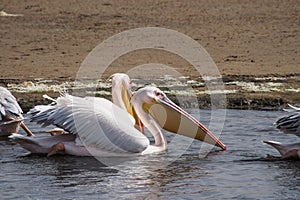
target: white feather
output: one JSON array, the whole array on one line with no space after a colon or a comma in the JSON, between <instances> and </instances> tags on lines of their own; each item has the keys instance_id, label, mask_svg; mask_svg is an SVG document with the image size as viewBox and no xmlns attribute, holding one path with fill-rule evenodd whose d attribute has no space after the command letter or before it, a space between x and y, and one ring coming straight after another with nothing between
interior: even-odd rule
<instances>
[{"instance_id":1,"label":"white feather","mask_svg":"<svg viewBox=\"0 0 300 200\"><path fill-rule=\"evenodd\" d=\"M134 128L133 123L127 112L105 99L101 98L81 98L68 95L65 97L61 97L55 102L64 102L56 105L36 108L29 112L32 116L32 119L40 123L49 124L53 124L73 134L78 134L82 143L88 147L97 147L97 149L110 152L125 153L139 153L146 149L149 144L149 140L144 135ZM40 109L40 113L36 111Z\"/></svg>"}]
</instances>

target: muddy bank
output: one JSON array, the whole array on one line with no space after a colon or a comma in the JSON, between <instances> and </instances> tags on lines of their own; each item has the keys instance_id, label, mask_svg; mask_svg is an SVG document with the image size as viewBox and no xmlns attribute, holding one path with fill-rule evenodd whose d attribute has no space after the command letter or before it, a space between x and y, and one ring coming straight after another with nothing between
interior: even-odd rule
<instances>
[{"instance_id":1,"label":"muddy bank","mask_svg":"<svg viewBox=\"0 0 300 200\"><path fill-rule=\"evenodd\" d=\"M47 93L56 96L63 83L67 88L84 91L86 86L73 84L81 64L92 49L107 39L119 33L132 29L146 27L158 27L170 29L184 34L193 39L206 49L216 64L224 82L224 89L215 92L226 95L226 102L219 102L228 108L247 109L277 109L283 107L288 103L299 103L300 61L300 52L299 48L300 36L299 32L300 6L299 1L254 0L250 2L242 2L235 0L190 1L176 0L155 0L150 2L146 0L134 1L120 1L114 0L106 1L93 0L77 2L72 1L48 0L35 1L1 0L0 5L0 33L0 85L8 87L17 97L25 112L35 104L48 103L42 99L42 94ZM164 80L157 83L170 96L188 107L194 104L187 100L193 93L199 100L197 104L202 108L210 108L210 92L204 82L198 78L193 68L182 57L163 51L147 49L139 51L133 51L116 59L105 73L106 77L115 72L127 72L136 66L152 63L159 63L172 67L184 76L192 77L190 82L183 80L177 81L181 84L162 84ZM138 78L168 74L163 70L150 68L150 73L136 74ZM96 95L110 97L110 86L96 86L98 91ZM34 87L22 83L30 81L34 83ZM189 85L193 90L184 88ZM95 95L88 91L87 95ZM88 89L95 86L91 84Z\"/></svg>"},{"instance_id":2,"label":"muddy bank","mask_svg":"<svg viewBox=\"0 0 300 200\"><path fill-rule=\"evenodd\" d=\"M205 48L217 65L222 75L280 76L286 76L300 73L300 53L299 48L300 36L299 32L300 6L299 1L295 0L285 1L267 0L269 1L256 0L249 2L242 2L235 0L190 1L176 0L155 0L150 2L146 0L136 1L118 1L114 0L106 1L91 0L79 2L54 0L50 1L46 0L37 1L33 0L24 1L12 0L1 0L0 9L9 14L19 14L19 16L0 16L0 67L1 71L0 77L4 79L33 79L37 78L48 79L74 79L79 68L84 59L92 49L105 40L120 32L136 28L147 27L159 27L171 29L189 36ZM183 60L169 53L148 51L137 51L124 56L112 63L112 71L125 72L131 67L144 63L164 63L177 69L184 75L193 76L193 72Z\"/></svg>"}]
</instances>

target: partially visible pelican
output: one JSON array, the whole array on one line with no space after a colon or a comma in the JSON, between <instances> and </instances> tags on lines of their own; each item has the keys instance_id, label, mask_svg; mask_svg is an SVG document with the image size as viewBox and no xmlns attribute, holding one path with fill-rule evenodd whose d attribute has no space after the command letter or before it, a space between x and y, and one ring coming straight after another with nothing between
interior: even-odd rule
<instances>
[{"instance_id":1,"label":"partially visible pelican","mask_svg":"<svg viewBox=\"0 0 300 200\"><path fill-rule=\"evenodd\" d=\"M283 110L287 111L291 113L278 119L274 124L279 130L287 134L294 134L298 136L299 138L300 134L300 108L298 108L289 104L287 105L291 108ZM284 144L279 143L281 142L269 141L265 141L263 142L272 146L278 150L281 155L280 159L292 158L295 159L300 159L300 143ZM272 157L273 156L269 156L269 158Z\"/></svg>"},{"instance_id":2,"label":"partially visible pelican","mask_svg":"<svg viewBox=\"0 0 300 200\"><path fill-rule=\"evenodd\" d=\"M300 159L300 143L286 144L284 145L279 142L271 141L262 141L265 143L272 146L278 150L278 151L281 155L280 159L285 159L289 158L296 159ZM271 157L272 159L272 156L269 156L269 158Z\"/></svg>"},{"instance_id":3,"label":"partially visible pelican","mask_svg":"<svg viewBox=\"0 0 300 200\"><path fill-rule=\"evenodd\" d=\"M0 136L7 136L12 134L13 133L17 133L20 125L24 130L25 130L28 135L28 136L32 136L33 134L27 127L24 123L23 120L24 119L22 115L23 112L16 99L11 93L10 91L3 87L0 87Z\"/></svg>"},{"instance_id":4,"label":"partially visible pelican","mask_svg":"<svg viewBox=\"0 0 300 200\"><path fill-rule=\"evenodd\" d=\"M288 109L283 109L291 113L287 115L282 117L275 122L274 125L279 129L285 133L290 134L294 134L300 137L300 108L288 104L290 108Z\"/></svg>"},{"instance_id":5,"label":"partially visible pelican","mask_svg":"<svg viewBox=\"0 0 300 200\"><path fill-rule=\"evenodd\" d=\"M40 106L36 106L29 112L32 120L45 125L53 124L61 128L71 134L66 134L51 136L44 136L26 137L18 134L14 134L9 137L18 142L24 148L33 153L41 153L51 155L59 153L81 156L104 156L141 155L164 151L167 147L167 142L165 137L160 128L162 128L171 132L194 138L211 144L219 147L225 150L226 146L197 120L174 103L159 89L155 87L146 87L140 89L132 95L130 88L130 81L128 76L123 74L117 74L111 77L113 82L112 87L113 103L103 98L89 97L82 98L66 94L54 100L55 105ZM147 128L154 137L155 143L150 145L150 141L143 133L143 125Z\"/></svg>"}]
</instances>

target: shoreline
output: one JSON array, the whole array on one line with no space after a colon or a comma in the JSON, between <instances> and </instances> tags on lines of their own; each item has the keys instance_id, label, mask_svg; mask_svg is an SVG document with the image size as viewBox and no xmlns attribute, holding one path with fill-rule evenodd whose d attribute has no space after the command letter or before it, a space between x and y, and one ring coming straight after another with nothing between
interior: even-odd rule
<instances>
[{"instance_id":1,"label":"shoreline","mask_svg":"<svg viewBox=\"0 0 300 200\"><path fill-rule=\"evenodd\" d=\"M279 94L275 94L275 98L273 93L263 93L252 95L242 93L237 95L237 94L231 95L233 94L226 95L226 107L221 107L223 109L229 109L252 110L267 110L272 111L281 110L287 107L287 104L292 104L292 106L300 102L296 100L289 100L284 98ZM27 93L24 97L24 93L19 93L13 92L13 94L17 99L24 113L28 112L32 108L37 105L46 105L52 103L41 96L47 94L53 98L59 97L59 92L46 92L48 93L40 92L35 92ZM211 109L210 97L206 95L200 95L202 96L197 96L199 109ZM185 99L182 104L180 104L181 107L190 109L191 108L197 108L195 105L190 103L189 97L185 96L178 96L182 99ZM107 95L95 95L98 97L102 97L111 100L111 97ZM175 96L167 96L176 103L179 103ZM219 107L215 107L216 109L221 108Z\"/></svg>"},{"instance_id":2,"label":"shoreline","mask_svg":"<svg viewBox=\"0 0 300 200\"><path fill-rule=\"evenodd\" d=\"M213 80L205 81L201 79L196 80L185 77L177 77L167 76L154 79L132 79L132 87L133 91L150 84L154 84L168 95L168 97L176 103L185 108L192 108L209 109L212 107L211 102L211 95L215 98L221 97L220 102L214 101L213 108L240 109L269 110L280 110L288 106L286 104L299 104L300 100L300 75L271 77L269 76L264 77L242 76L231 76L222 76L223 90L209 90L207 84L216 85L219 80ZM69 79L61 79L51 80L35 79L31 80L23 79L0 79L0 85L8 88L16 97L23 110L25 113L31 108L39 104L49 104L50 102L42 97L44 93L54 98L59 96L59 92L65 89L71 94L78 96L92 96L103 97L111 100L111 86L109 81L105 81L97 80L98 81L79 82Z\"/></svg>"}]
</instances>

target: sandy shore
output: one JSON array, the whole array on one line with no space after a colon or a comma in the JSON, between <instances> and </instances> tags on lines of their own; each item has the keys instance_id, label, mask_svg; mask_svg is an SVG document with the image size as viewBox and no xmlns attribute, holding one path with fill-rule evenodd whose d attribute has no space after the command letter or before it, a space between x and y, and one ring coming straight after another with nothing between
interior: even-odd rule
<instances>
[{"instance_id":1,"label":"sandy shore","mask_svg":"<svg viewBox=\"0 0 300 200\"><path fill-rule=\"evenodd\" d=\"M253 99L267 99L265 105L274 101L283 106L287 103L299 103L300 73L300 1L264 1L260 0L242 3L238 1L178 1L143 1L99 1L95 0L74 2L70 1L48 0L34 1L1 0L0 9L9 14L18 14L22 16L0 16L0 39L1 43L0 66L0 84L5 86L9 83L19 83L25 81L55 80L59 83L74 80L81 63L92 49L106 39L116 34L129 29L144 27L162 27L178 31L187 35L201 44L212 57L225 81L229 82L241 80L245 82L251 82L253 78L272 77L280 77L286 88L290 87L295 90L266 91L262 92L248 91L232 94L234 99L239 99L238 104L243 101L241 108L252 108ZM152 62L168 64L184 75L195 76L194 72L184 61L169 53L143 50L131 53L122 57L112 64L110 70L106 72L107 76L114 72L125 72L133 66ZM15 92L19 99L25 104L31 97ZM36 96L38 100L41 95Z\"/></svg>"}]
</instances>

